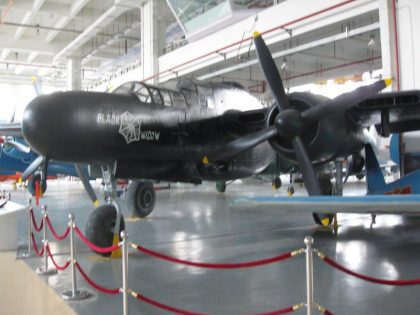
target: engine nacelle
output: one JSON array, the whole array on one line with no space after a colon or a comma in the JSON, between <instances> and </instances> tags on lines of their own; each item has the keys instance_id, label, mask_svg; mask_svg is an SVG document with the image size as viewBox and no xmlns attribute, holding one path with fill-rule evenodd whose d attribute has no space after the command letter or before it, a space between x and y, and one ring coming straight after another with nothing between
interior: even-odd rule
<instances>
[{"instance_id":1,"label":"engine nacelle","mask_svg":"<svg viewBox=\"0 0 420 315\"><path fill-rule=\"evenodd\" d=\"M351 125L351 122L344 121L347 119L344 115L330 115L313 124L306 126L301 136L302 140L305 144L310 158L313 164L321 164L330 161L339 156L346 156L363 147L364 142L359 133L356 132L357 128L350 128L354 130L348 130L342 127ZM326 97L309 93L293 93L288 96L291 107L302 112L312 107L322 104L328 100ZM291 142L282 136L278 136L269 140L270 145L279 155L292 161L297 164L297 160ZM268 114L267 121L268 126L274 125L276 117L279 111L276 105L273 105Z\"/></svg>"}]
</instances>

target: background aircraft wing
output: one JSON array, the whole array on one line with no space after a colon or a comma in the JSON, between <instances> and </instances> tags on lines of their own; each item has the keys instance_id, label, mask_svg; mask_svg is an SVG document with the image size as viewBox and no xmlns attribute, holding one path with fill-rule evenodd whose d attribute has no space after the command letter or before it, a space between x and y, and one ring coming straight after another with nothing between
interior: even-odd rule
<instances>
[{"instance_id":1,"label":"background aircraft wing","mask_svg":"<svg viewBox=\"0 0 420 315\"><path fill-rule=\"evenodd\" d=\"M373 213L377 214L382 213L415 214L420 214L420 195L371 195L369 196L313 196L309 197L305 196L295 196L291 197L261 196L239 198L231 202L229 206L234 209L254 209L259 212L261 209L280 212L287 211L315 213Z\"/></svg>"},{"instance_id":2,"label":"background aircraft wing","mask_svg":"<svg viewBox=\"0 0 420 315\"><path fill-rule=\"evenodd\" d=\"M10 136L23 137L22 131L22 127L20 122L15 122L17 123L6 123L0 124L0 136Z\"/></svg>"},{"instance_id":3,"label":"background aircraft wing","mask_svg":"<svg viewBox=\"0 0 420 315\"><path fill-rule=\"evenodd\" d=\"M389 131L392 133L396 133L410 131L419 129L420 117L420 91L416 90L408 91L384 93L378 94L360 103L349 112L350 117L357 123L364 127L368 127L374 125L379 127L382 124L389 122Z\"/></svg>"}]
</instances>

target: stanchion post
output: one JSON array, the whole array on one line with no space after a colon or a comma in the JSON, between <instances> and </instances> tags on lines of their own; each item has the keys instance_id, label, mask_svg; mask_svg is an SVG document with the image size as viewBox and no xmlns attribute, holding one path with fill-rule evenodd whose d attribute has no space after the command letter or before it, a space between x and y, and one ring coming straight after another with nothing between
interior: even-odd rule
<instances>
[{"instance_id":1,"label":"stanchion post","mask_svg":"<svg viewBox=\"0 0 420 315\"><path fill-rule=\"evenodd\" d=\"M27 253L24 253L20 256L23 258L30 258L32 255L31 248L32 230L32 222L31 211L33 211L32 206L32 201L29 197L28 200L28 236L28 248Z\"/></svg>"},{"instance_id":2,"label":"stanchion post","mask_svg":"<svg viewBox=\"0 0 420 315\"><path fill-rule=\"evenodd\" d=\"M44 259L44 267L40 267L36 269L36 273L42 275L49 275L57 273L57 270L54 268L49 268L48 265L48 253L47 246L48 248L47 231L47 226L46 222L47 214L47 207L48 206L44 205L42 206L43 212L43 217L42 215L43 225L43 238L42 243L43 241Z\"/></svg>"},{"instance_id":3,"label":"stanchion post","mask_svg":"<svg viewBox=\"0 0 420 315\"><path fill-rule=\"evenodd\" d=\"M88 291L84 290L77 290L76 273L75 262L76 264L75 253L74 231L75 223L74 224L75 218L73 214L69 215L70 238L70 255L71 255L70 259L72 278L72 289L64 291L61 295L62 295L63 299L70 300L81 300L86 298L90 295Z\"/></svg>"},{"instance_id":4,"label":"stanchion post","mask_svg":"<svg viewBox=\"0 0 420 315\"><path fill-rule=\"evenodd\" d=\"M122 231L120 235L121 235L122 241L122 282L123 304L123 315L128 315L128 295L129 291L128 286L128 247L127 236L128 236L126 231Z\"/></svg>"},{"instance_id":5,"label":"stanchion post","mask_svg":"<svg viewBox=\"0 0 420 315\"><path fill-rule=\"evenodd\" d=\"M306 273L307 305L307 315L313 315L314 304L313 289L313 251L312 247L313 243L313 238L311 237L305 237L304 242L306 246Z\"/></svg>"}]
</instances>

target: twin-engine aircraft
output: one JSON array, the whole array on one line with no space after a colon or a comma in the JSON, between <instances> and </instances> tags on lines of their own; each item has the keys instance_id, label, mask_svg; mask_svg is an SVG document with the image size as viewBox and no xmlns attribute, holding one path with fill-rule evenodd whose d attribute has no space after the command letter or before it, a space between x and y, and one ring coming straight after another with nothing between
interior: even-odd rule
<instances>
[{"instance_id":1,"label":"twin-engine aircraft","mask_svg":"<svg viewBox=\"0 0 420 315\"><path fill-rule=\"evenodd\" d=\"M32 164L27 173L41 167L45 168L50 159L75 163L89 163L92 170L97 170L109 188L109 201L115 196L115 178L133 179L128 191L129 204L137 215L144 217L152 211L155 203L155 195L150 180L189 182L198 184L205 180L230 180L246 177L261 171L272 161L275 152L297 164L309 195L316 196L325 194L325 188L317 175L317 167L332 160L359 154L368 140L363 131L364 127L377 124L383 135L417 128L420 118L420 91L376 94L390 84L390 80L381 80L330 100L310 93L295 93L286 95L278 70L262 37L255 32L254 42L260 63L276 103L268 109L261 106L258 100L236 83L203 83L185 82L174 89L156 87L140 82L127 82L111 93L81 92L60 92L37 97L26 108L21 126L16 129L22 132L28 144L43 157ZM113 234L109 227L114 225L114 232L123 227L123 222L115 215L117 206L108 205L97 208L92 214L87 225L86 232L91 241L100 246L108 246L112 243ZM328 213L313 214L316 222L330 224L333 216ZM93 201L97 199L90 187L90 195ZM89 182L81 175L86 186L89 190Z\"/></svg>"}]
</instances>

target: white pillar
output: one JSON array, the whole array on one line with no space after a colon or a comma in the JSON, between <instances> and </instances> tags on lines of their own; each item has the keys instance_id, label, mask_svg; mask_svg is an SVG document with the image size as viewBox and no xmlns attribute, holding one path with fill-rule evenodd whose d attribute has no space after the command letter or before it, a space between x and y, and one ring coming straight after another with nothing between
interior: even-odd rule
<instances>
[{"instance_id":1,"label":"white pillar","mask_svg":"<svg viewBox=\"0 0 420 315\"><path fill-rule=\"evenodd\" d=\"M141 8L141 54L142 80L149 78L155 75L159 72L158 58L162 53L164 42L164 24L160 17L163 15L164 5L166 5L163 0L149 0L143 2ZM146 81L153 84L158 84L159 82L158 77L156 76Z\"/></svg>"},{"instance_id":2,"label":"white pillar","mask_svg":"<svg viewBox=\"0 0 420 315\"><path fill-rule=\"evenodd\" d=\"M81 62L81 58L77 57L72 57L68 59L67 64L67 88L69 91L76 90L81 90L82 88L82 73Z\"/></svg>"},{"instance_id":3,"label":"white pillar","mask_svg":"<svg viewBox=\"0 0 420 315\"><path fill-rule=\"evenodd\" d=\"M400 82L398 82L400 76L398 72L397 66L398 62L397 57L397 50L395 38L395 26L394 19L393 4L394 0L378 0L379 4L379 18L380 26L381 46L382 64L383 74L384 78L394 78L391 88L394 91L398 90L398 86L400 86Z\"/></svg>"}]
</instances>

